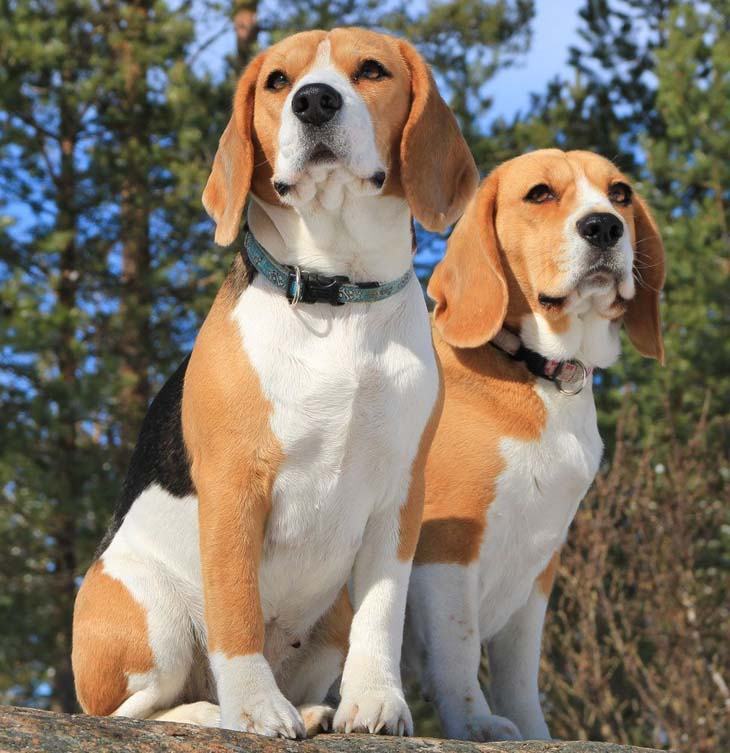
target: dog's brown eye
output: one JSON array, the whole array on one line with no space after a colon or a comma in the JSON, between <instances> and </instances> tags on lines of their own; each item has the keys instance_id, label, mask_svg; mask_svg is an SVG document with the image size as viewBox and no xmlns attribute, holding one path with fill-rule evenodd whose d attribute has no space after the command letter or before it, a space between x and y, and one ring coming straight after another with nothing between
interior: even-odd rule
<instances>
[{"instance_id":1,"label":"dog's brown eye","mask_svg":"<svg viewBox=\"0 0 730 753\"><path fill-rule=\"evenodd\" d=\"M543 203L556 198L554 193L550 187L546 184L538 184L530 189L524 200L533 203Z\"/></svg>"},{"instance_id":2,"label":"dog's brown eye","mask_svg":"<svg viewBox=\"0 0 730 753\"><path fill-rule=\"evenodd\" d=\"M366 59L361 65L355 75L355 81L363 78L374 81L382 79L390 76L389 72L378 61L371 59Z\"/></svg>"},{"instance_id":3,"label":"dog's brown eye","mask_svg":"<svg viewBox=\"0 0 730 753\"><path fill-rule=\"evenodd\" d=\"M608 193L609 199L614 203L621 205L627 205L631 203L632 195L632 189L627 184L620 182L611 185Z\"/></svg>"},{"instance_id":4,"label":"dog's brown eye","mask_svg":"<svg viewBox=\"0 0 730 753\"><path fill-rule=\"evenodd\" d=\"M274 91L279 91L285 88L289 84L289 80L285 74L281 70L276 70L269 74L265 85L267 89Z\"/></svg>"}]
</instances>

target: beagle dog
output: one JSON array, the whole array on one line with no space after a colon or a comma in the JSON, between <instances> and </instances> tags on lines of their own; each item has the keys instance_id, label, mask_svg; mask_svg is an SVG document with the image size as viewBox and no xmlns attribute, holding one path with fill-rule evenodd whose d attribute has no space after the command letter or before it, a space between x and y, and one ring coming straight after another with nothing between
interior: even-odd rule
<instances>
[{"instance_id":1,"label":"beagle dog","mask_svg":"<svg viewBox=\"0 0 730 753\"><path fill-rule=\"evenodd\" d=\"M591 370L610 366L620 356L619 332L623 322L633 346L643 355L663 361L658 295L664 280L664 254L659 232L644 202L612 163L589 152L551 149L525 154L498 167L483 183L449 240L446 256L435 269L427 292L435 300L434 337L444 381L444 408L427 462L425 511L408 594L405 662L418 673L424 695L434 701L446 737L480 740L549 738L537 690L543 620L561 548L578 506L597 473L602 452L592 391ZM483 644L489 653L490 705L480 687L478 675Z\"/></svg>"},{"instance_id":2,"label":"beagle dog","mask_svg":"<svg viewBox=\"0 0 730 753\"><path fill-rule=\"evenodd\" d=\"M331 722L332 710L322 705L332 683L342 673L341 700L332 724L337 730L410 734L413 726L401 687L400 659L407 586L421 520L425 458L440 407L440 381L424 297L412 270L412 215L429 228L442 229L459 216L479 183L476 167L452 113L439 95L427 65L410 44L357 28L295 34L256 56L238 82L230 122L223 133L202 201L216 223L216 241L223 246L236 241L248 193L251 197L245 240L188 357L158 395L147 414L111 528L81 586L74 613L73 662L78 699L86 713L197 722L292 739Z\"/></svg>"}]
</instances>

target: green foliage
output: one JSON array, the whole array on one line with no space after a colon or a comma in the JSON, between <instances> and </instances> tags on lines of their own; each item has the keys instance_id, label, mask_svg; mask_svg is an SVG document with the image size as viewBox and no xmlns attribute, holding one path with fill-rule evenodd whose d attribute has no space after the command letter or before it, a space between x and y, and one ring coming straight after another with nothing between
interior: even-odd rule
<instances>
[{"instance_id":1,"label":"green foliage","mask_svg":"<svg viewBox=\"0 0 730 753\"><path fill-rule=\"evenodd\" d=\"M649 27L657 27L661 46L648 45L643 70L656 84L655 91L639 88L642 103L655 102L650 116L637 107L626 107L624 127L635 135L631 148L637 162L634 171L643 192L655 212L664 239L667 257L667 278L662 305L667 363L663 369L650 367L628 347L619 367L612 370L601 398L605 423L609 426L626 390L641 391L641 410L646 431L668 419L679 438L686 439L693 423L706 410L710 417L708 427L714 442L727 444L727 417L730 410L730 349L727 336L730 312L727 305L728 261L728 197L729 175L725 156L730 148L728 98L730 91L730 49L722 3L707 3L701 11L692 3L675 3L673 8L662 8L660 20L651 15Z\"/></svg>"},{"instance_id":2,"label":"green foliage","mask_svg":"<svg viewBox=\"0 0 730 753\"><path fill-rule=\"evenodd\" d=\"M664 233L669 261L665 299L667 366L663 379L673 423L684 439L689 423L705 409L710 416L708 429L714 441L728 443L727 424L721 426L730 412L730 314L728 288L730 266L728 222L730 218L730 169L726 155L730 154L730 37L728 33L728 3L722 1L704 4L684 3L674 9L667 22L666 46L657 52L657 109L667 135L661 139L648 132L640 141L647 158L645 185Z\"/></svg>"},{"instance_id":3,"label":"green foliage","mask_svg":"<svg viewBox=\"0 0 730 753\"><path fill-rule=\"evenodd\" d=\"M38 702L50 691L55 704L72 709L74 700L68 663L71 607L76 584L105 526L146 401L187 347L226 264L214 250L198 199L229 105L229 88L195 75L184 59L194 44L192 21L161 3L16 2L2 5L0 23L0 185L7 208L20 219L16 226L4 227L0 260L2 327L0 458L2 597L0 604L0 691L9 701Z\"/></svg>"}]
</instances>

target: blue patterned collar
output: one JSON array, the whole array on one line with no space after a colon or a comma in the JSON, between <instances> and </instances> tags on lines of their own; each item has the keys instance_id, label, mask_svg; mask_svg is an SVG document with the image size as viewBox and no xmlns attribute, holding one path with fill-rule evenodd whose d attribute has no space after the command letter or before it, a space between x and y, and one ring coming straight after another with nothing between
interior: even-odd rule
<instances>
[{"instance_id":1,"label":"blue patterned collar","mask_svg":"<svg viewBox=\"0 0 730 753\"><path fill-rule=\"evenodd\" d=\"M282 265L271 256L256 239L247 227L244 238L245 251L253 267L274 286L284 291L291 304L324 302L337 306L347 303L370 303L383 300L402 290L408 283L413 273L412 266L397 279L384 283L375 282L353 283L345 276L328 276L301 270L298 266Z\"/></svg>"}]
</instances>

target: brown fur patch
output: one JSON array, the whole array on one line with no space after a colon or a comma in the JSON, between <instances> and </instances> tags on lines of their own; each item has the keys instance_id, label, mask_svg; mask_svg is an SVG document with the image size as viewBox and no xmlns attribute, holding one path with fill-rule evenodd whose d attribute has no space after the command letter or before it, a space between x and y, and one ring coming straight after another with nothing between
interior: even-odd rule
<instances>
[{"instance_id":1,"label":"brown fur patch","mask_svg":"<svg viewBox=\"0 0 730 753\"><path fill-rule=\"evenodd\" d=\"M664 247L658 227L646 203L639 197L635 195L632 207L634 223L633 239L635 251L634 265L636 285L636 295L626 306L624 323L631 342L642 355L654 358L664 364L664 351L659 304L660 295L665 279Z\"/></svg>"},{"instance_id":2,"label":"brown fur patch","mask_svg":"<svg viewBox=\"0 0 730 753\"><path fill-rule=\"evenodd\" d=\"M229 298L229 303L232 307L237 302L240 296L250 283L256 273L249 260L247 255L240 253L236 253L226 278L223 284L222 289Z\"/></svg>"},{"instance_id":3,"label":"brown fur patch","mask_svg":"<svg viewBox=\"0 0 730 753\"><path fill-rule=\"evenodd\" d=\"M496 480L505 466L499 450L499 442L506 436L527 441L539 438L546 421L544 404L534 390L534 379L523 366L509 360L490 346L474 349L453 349L434 331L434 339L443 372L444 386L444 407L426 465L426 496L422 528L414 562L421 564L436 562L466 564L477 559L486 521L486 511L494 497Z\"/></svg>"},{"instance_id":4,"label":"brown fur patch","mask_svg":"<svg viewBox=\"0 0 730 753\"><path fill-rule=\"evenodd\" d=\"M72 663L78 700L85 713L102 716L112 714L130 694L127 682L128 675L149 672L153 667L153 658L148 639L146 613L123 583L105 573L101 561L96 561L87 572L77 597L74 610Z\"/></svg>"},{"instance_id":5,"label":"brown fur patch","mask_svg":"<svg viewBox=\"0 0 730 753\"><path fill-rule=\"evenodd\" d=\"M412 465L408 497L406 502L400 509L398 559L404 562L412 560L417 546L422 523L425 498L425 469L428 456L443 409L444 397L443 380L439 365L439 391L431 415L422 435L417 453Z\"/></svg>"},{"instance_id":6,"label":"brown fur patch","mask_svg":"<svg viewBox=\"0 0 730 753\"><path fill-rule=\"evenodd\" d=\"M233 115L220 139L212 170L203 193L203 203L206 210L216 223L215 242L221 245L229 245L236 239L245 202L256 166L254 143L252 135L256 83L265 55L260 53L249 65L238 83L233 104Z\"/></svg>"},{"instance_id":7,"label":"brown fur patch","mask_svg":"<svg viewBox=\"0 0 730 753\"><path fill-rule=\"evenodd\" d=\"M333 604L316 625L312 632L310 642L331 646L340 650L342 654L343 662L349 647L349 636L353 613L353 609L349 597L347 586L345 585Z\"/></svg>"},{"instance_id":8,"label":"brown fur patch","mask_svg":"<svg viewBox=\"0 0 730 753\"><path fill-rule=\"evenodd\" d=\"M499 188L498 176L493 172L470 202L463 217L457 224L449 240L445 258L437 265L428 286L428 294L435 302L434 323L444 339L454 347L469 348L481 346L495 335L501 327L510 301L514 304L516 293L510 294L508 282L500 255L500 249L494 226Z\"/></svg>"},{"instance_id":9,"label":"brown fur patch","mask_svg":"<svg viewBox=\"0 0 730 753\"><path fill-rule=\"evenodd\" d=\"M428 65L412 45L402 39L399 43L401 54L410 71L411 105L408 119L404 127L400 150L400 176L405 195L416 218L429 230L442 231L458 219L478 186L479 174L474 160L453 114L439 93Z\"/></svg>"},{"instance_id":10,"label":"brown fur patch","mask_svg":"<svg viewBox=\"0 0 730 753\"><path fill-rule=\"evenodd\" d=\"M556 551L553 555L545 570L540 574L536 580L537 585L540 591L548 598L553 588L560 560L560 552Z\"/></svg>"},{"instance_id":11,"label":"brown fur patch","mask_svg":"<svg viewBox=\"0 0 730 753\"><path fill-rule=\"evenodd\" d=\"M271 406L263 395L258 377L246 357L237 326L231 317L234 301L223 286L198 336L186 374L182 408L183 433L191 461L191 473L199 498L200 544L208 644L210 651L221 650L226 656L263 652L264 626L258 586L258 573L273 483L283 458L283 452L269 425Z\"/></svg>"}]
</instances>

